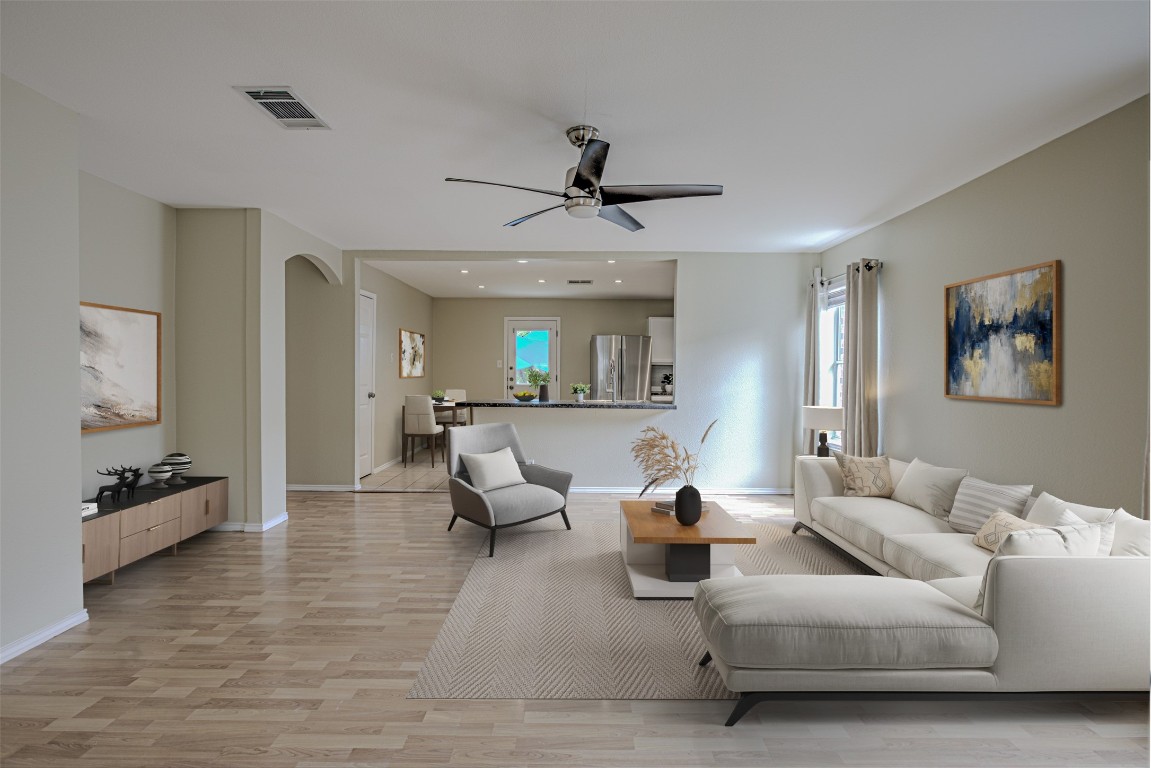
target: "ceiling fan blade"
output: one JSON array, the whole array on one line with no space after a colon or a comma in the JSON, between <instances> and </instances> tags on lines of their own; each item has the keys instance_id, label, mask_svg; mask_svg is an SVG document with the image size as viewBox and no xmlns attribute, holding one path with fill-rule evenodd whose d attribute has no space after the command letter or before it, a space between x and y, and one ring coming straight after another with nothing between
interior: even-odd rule
<instances>
[{"instance_id":1,"label":"ceiling fan blade","mask_svg":"<svg viewBox=\"0 0 1151 768\"><path fill-rule=\"evenodd\" d=\"M529 214L507 223L503 226L513 227L522 223L543 213L563 207L565 205L561 203L561 204L554 206Z\"/></svg>"},{"instance_id":2,"label":"ceiling fan blade","mask_svg":"<svg viewBox=\"0 0 1151 768\"><path fill-rule=\"evenodd\" d=\"M598 139L594 139L587 142L584 148L572 182L573 185L594 195L599 186L609 149L609 143Z\"/></svg>"},{"instance_id":3,"label":"ceiling fan blade","mask_svg":"<svg viewBox=\"0 0 1151 768\"><path fill-rule=\"evenodd\" d=\"M610 205L612 206L604 205L599 210L598 216L627 229L633 232L644 229L644 226L628 213L618 206Z\"/></svg>"},{"instance_id":4,"label":"ceiling fan blade","mask_svg":"<svg viewBox=\"0 0 1151 768\"><path fill-rule=\"evenodd\" d=\"M560 197L565 197L564 193L555 191L532 188L506 184L449 177L444 181L453 182L459 182L480 184L496 186L522 190L545 194Z\"/></svg>"},{"instance_id":5,"label":"ceiling fan blade","mask_svg":"<svg viewBox=\"0 0 1151 768\"><path fill-rule=\"evenodd\" d=\"M603 206L666 199L689 197L723 195L723 185L707 185L677 184L675 185L642 185L604 186L600 188Z\"/></svg>"}]
</instances>

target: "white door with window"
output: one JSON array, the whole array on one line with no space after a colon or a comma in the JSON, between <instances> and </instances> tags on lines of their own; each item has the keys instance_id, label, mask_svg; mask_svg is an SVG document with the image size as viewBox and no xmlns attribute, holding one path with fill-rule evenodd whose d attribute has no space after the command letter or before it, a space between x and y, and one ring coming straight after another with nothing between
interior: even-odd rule
<instances>
[{"instance_id":1,"label":"white door with window","mask_svg":"<svg viewBox=\"0 0 1151 768\"><path fill-rule=\"evenodd\" d=\"M560 375L559 344L560 322L558 317L505 317L504 384L509 399L513 392L530 389L526 373L528 369L534 367L551 375L551 387L558 386ZM557 400L559 395L553 395Z\"/></svg>"},{"instance_id":2,"label":"white door with window","mask_svg":"<svg viewBox=\"0 0 1151 768\"><path fill-rule=\"evenodd\" d=\"M376 295L360 290L358 312L357 385L357 437L358 477L362 478L372 473L374 469L374 405L376 397L375 386L375 357Z\"/></svg>"}]
</instances>

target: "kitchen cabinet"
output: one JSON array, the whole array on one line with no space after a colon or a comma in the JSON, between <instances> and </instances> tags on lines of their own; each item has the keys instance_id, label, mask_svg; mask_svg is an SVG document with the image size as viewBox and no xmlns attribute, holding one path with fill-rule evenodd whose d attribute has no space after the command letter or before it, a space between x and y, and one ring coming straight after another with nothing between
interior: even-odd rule
<instances>
[{"instance_id":1,"label":"kitchen cabinet","mask_svg":"<svg viewBox=\"0 0 1151 768\"><path fill-rule=\"evenodd\" d=\"M651 364L656 365L665 365L674 364L675 358L675 344L674 317L648 317L648 334L651 338Z\"/></svg>"}]
</instances>

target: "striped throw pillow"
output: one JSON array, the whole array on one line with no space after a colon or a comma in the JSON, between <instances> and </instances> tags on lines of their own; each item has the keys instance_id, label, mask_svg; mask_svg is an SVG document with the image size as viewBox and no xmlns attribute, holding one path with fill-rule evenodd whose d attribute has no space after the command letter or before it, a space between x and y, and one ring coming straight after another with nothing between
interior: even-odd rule
<instances>
[{"instance_id":1,"label":"striped throw pillow","mask_svg":"<svg viewBox=\"0 0 1151 768\"><path fill-rule=\"evenodd\" d=\"M952 507L947 519L951 527L958 532L977 533L996 510L1002 510L1016 517L1022 517L1026 503L1033 489L1033 485L997 485L968 475L961 481Z\"/></svg>"}]
</instances>

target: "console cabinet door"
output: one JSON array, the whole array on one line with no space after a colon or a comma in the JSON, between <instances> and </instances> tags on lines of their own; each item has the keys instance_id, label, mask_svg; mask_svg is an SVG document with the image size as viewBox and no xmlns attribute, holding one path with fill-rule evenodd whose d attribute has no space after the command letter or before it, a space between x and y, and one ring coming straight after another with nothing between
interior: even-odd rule
<instances>
[{"instance_id":1,"label":"console cabinet door","mask_svg":"<svg viewBox=\"0 0 1151 768\"><path fill-rule=\"evenodd\" d=\"M120 522L117 513L82 522L82 548L83 580L86 582L115 570L119 563L120 533Z\"/></svg>"},{"instance_id":2,"label":"console cabinet door","mask_svg":"<svg viewBox=\"0 0 1151 768\"><path fill-rule=\"evenodd\" d=\"M181 530L181 538L188 538L205 530L209 513L206 490L206 486L200 486L185 491L180 494Z\"/></svg>"},{"instance_id":3,"label":"console cabinet door","mask_svg":"<svg viewBox=\"0 0 1151 768\"><path fill-rule=\"evenodd\" d=\"M210 484L205 487L206 492L207 508L205 512L206 520L205 528L210 528L228 521L228 480L224 479Z\"/></svg>"}]
</instances>

